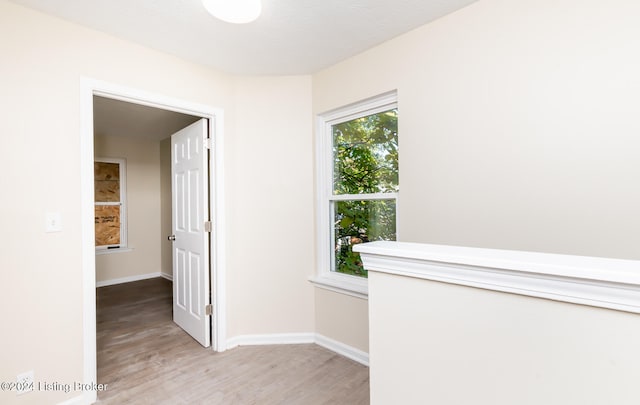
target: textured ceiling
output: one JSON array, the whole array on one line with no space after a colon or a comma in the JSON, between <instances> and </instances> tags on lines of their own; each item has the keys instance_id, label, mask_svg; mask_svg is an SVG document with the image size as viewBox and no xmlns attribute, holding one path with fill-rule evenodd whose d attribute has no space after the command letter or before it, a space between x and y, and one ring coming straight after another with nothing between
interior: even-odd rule
<instances>
[{"instance_id":1,"label":"textured ceiling","mask_svg":"<svg viewBox=\"0 0 640 405\"><path fill-rule=\"evenodd\" d=\"M166 138L201 118L171 111L140 105L102 97L94 96L94 134L104 136L135 137L158 141Z\"/></svg>"},{"instance_id":2,"label":"textured ceiling","mask_svg":"<svg viewBox=\"0 0 640 405\"><path fill-rule=\"evenodd\" d=\"M477 0L263 0L263 13L254 23L235 25L220 21L207 14L199 0L11 0L16 3L90 27L94 29L233 74L274 75L309 74L322 69L465 6Z\"/></svg>"},{"instance_id":3,"label":"textured ceiling","mask_svg":"<svg viewBox=\"0 0 640 405\"><path fill-rule=\"evenodd\" d=\"M233 25L218 20L207 14L199 0L10 0L16 3L131 41L233 74L275 75L310 74L322 69L465 6L477 0L263 0L263 13L257 21L243 25ZM94 131L96 135L119 136L132 136L158 140L163 139L199 118L186 115L100 97L94 97Z\"/></svg>"}]
</instances>

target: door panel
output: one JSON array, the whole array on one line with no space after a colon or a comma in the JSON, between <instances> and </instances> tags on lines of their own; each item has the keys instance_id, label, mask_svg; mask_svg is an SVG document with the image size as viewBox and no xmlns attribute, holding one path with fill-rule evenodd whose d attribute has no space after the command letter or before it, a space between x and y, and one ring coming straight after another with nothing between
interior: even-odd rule
<instances>
[{"instance_id":1,"label":"door panel","mask_svg":"<svg viewBox=\"0 0 640 405\"><path fill-rule=\"evenodd\" d=\"M208 200L208 149L204 147L207 136L207 120L203 119L172 135L172 200L173 266L174 302L173 307L173 316L176 323L205 347L211 346L211 318L206 315L205 306L209 304L210 294L209 271L209 235L204 228L204 223L209 219Z\"/></svg>"}]
</instances>

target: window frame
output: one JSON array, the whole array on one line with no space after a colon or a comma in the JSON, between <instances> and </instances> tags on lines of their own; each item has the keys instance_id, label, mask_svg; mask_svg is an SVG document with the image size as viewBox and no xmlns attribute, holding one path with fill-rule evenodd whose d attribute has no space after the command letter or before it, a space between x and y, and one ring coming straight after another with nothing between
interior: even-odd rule
<instances>
[{"instance_id":1,"label":"window frame","mask_svg":"<svg viewBox=\"0 0 640 405\"><path fill-rule=\"evenodd\" d=\"M95 246L96 254L103 254L127 251L131 250L128 246L127 211L127 200L126 195L127 185L126 176L127 178L126 158L115 158L95 157L93 162L100 163L114 163L119 165L120 199L118 202L99 202L95 200L95 182L94 185L94 213L96 206L111 206L120 205L120 243L111 245ZM95 243L95 228L94 230L94 245Z\"/></svg>"},{"instance_id":2,"label":"window frame","mask_svg":"<svg viewBox=\"0 0 640 405\"><path fill-rule=\"evenodd\" d=\"M399 193L333 194L333 187L333 137L332 126L366 116L398 108L397 92L395 90L317 115L316 123L316 254L316 275L309 280L317 287L361 298L368 299L368 278L336 272L334 268L333 247L335 236L335 231L333 224L335 202L340 201L365 200L395 200L396 216L396 240L399 234L398 221Z\"/></svg>"}]
</instances>

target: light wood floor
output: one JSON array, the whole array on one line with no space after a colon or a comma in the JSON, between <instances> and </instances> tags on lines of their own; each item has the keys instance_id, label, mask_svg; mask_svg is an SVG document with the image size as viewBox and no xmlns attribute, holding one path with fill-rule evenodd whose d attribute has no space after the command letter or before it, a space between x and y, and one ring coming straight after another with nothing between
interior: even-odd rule
<instances>
[{"instance_id":1,"label":"light wood floor","mask_svg":"<svg viewBox=\"0 0 640 405\"><path fill-rule=\"evenodd\" d=\"M112 286L97 289L97 347L98 383L108 384L107 390L98 393L99 404L316 404L345 404L353 405L369 403L369 375L368 368L314 344L240 347L219 353L203 348L172 322L171 282L159 278Z\"/></svg>"}]
</instances>

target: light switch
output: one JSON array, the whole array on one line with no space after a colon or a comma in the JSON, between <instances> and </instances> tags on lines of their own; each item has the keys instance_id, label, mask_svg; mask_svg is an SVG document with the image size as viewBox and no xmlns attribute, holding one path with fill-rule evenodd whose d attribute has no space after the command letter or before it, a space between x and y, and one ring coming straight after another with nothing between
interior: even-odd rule
<instances>
[{"instance_id":1,"label":"light switch","mask_svg":"<svg viewBox=\"0 0 640 405\"><path fill-rule=\"evenodd\" d=\"M61 213L57 212L46 212L46 219L45 232L49 233L54 232L62 232L62 226Z\"/></svg>"}]
</instances>

